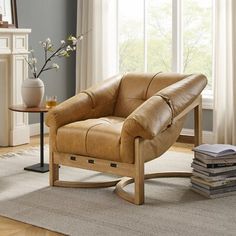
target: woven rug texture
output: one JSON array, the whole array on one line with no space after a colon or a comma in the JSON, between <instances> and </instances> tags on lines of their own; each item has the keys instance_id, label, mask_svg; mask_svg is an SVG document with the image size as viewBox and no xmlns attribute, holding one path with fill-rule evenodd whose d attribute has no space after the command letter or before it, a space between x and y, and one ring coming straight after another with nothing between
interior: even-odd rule
<instances>
[{"instance_id":1,"label":"woven rug texture","mask_svg":"<svg viewBox=\"0 0 236 236\"><path fill-rule=\"evenodd\" d=\"M145 204L140 206L133 205L119 198L114 192L114 188L88 189L79 189L55 187L49 187L48 173L36 173L23 170L23 167L35 164L39 161L39 150L36 148L27 151L16 153L11 153L0 157L0 215L41 227L69 235L84 235L88 236L93 235L100 235L104 236L109 235L123 235L121 236L141 235L196 236L209 236L236 235L236 196L232 196L216 199L207 199L192 191L189 179L173 178L154 179L145 182ZM191 171L191 163L193 155L179 152L168 151L161 157L151 162L146 165L146 172L169 171ZM85 170L64 167L60 167L61 179L68 180L93 181L114 179L115 177ZM133 184L125 188L129 191L133 191ZM46 147L45 154L47 162L48 160L48 151Z\"/></svg>"}]
</instances>

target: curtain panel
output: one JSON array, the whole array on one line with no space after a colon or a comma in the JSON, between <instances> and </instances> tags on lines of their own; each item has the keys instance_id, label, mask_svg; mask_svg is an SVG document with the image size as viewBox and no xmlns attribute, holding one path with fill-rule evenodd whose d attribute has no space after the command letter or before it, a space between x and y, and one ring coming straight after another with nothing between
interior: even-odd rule
<instances>
[{"instance_id":1,"label":"curtain panel","mask_svg":"<svg viewBox=\"0 0 236 236\"><path fill-rule=\"evenodd\" d=\"M76 53L76 92L83 90L117 73L117 19L116 0L77 0L77 35L84 34L84 37L80 44Z\"/></svg>"},{"instance_id":2,"label":"curtain panel","mask_svg":"<svg viewBox=\"0 0 236 236\"><path fill-rule=\"evenodd\" d=\"M213 54L214 62L213 76L214 80L214 127L215 143L226 143L236 145L236 0L215 0L214 21L215 22L214 29L214 50Z\"/></svg>"}]
</instances>

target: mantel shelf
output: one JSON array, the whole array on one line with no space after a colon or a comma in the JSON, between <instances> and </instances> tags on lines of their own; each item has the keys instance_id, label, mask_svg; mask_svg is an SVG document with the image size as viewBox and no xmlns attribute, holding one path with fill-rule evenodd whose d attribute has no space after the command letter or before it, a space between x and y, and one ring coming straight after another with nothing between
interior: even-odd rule
<instances>
[{"instance_id":1,"label":"mantel shelf","mask_svg":"<svg viewBox=\"0 0 236 236\"><path fill-rule=\"evenodd\" d=\"M30 33L31 31L31 29L19 28L0 28L0 33Z\"/></svg>"}]
</instances>

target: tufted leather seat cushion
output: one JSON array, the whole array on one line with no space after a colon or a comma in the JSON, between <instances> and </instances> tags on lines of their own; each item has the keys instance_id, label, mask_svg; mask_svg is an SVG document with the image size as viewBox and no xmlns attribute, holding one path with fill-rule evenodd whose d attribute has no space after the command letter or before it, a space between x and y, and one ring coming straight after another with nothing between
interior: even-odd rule
<instances>
[{"instance_id":1,"label":"tufted leather seat cushion","mask_svg":"<svg viewBox=\"0 0 236 236\"><path fill-rule=\"evenodd\" d=\"M124 118L115 117L109 116L111 117L104 117L96 119L90 119L82 121L71 123L62 127L58 129L57 136L57 151L65 153L78 154L88 156L110 160L116 161L120 161L120 136Z\"/></svg>"}]
</instances>

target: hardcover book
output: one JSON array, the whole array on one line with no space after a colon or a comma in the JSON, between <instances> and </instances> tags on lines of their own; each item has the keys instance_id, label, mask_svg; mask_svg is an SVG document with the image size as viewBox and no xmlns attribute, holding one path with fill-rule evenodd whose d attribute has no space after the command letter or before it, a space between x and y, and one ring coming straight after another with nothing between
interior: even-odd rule
<instances>
[{"instance_id":1,"label":"hardcover book","mask_svg":"<svg viewBox=\"0 0 236 236\"><path fill-rule=\"evenodd\" d=\"M192 190L206 197L211 198L217 198L229 196L234 195L236 194L236 191L227 192L215 194L210 194L206 193L195 186L192 186Z\"/></svg>"},{"instance_id":2,"label":"hardcover book","mask_svg":"<svg viewBox=\"0 0 236 236\"><path fill-rule=\"evenodd\" d=\"M193 151L205 154L210 157L221 157L229 155L236 155L236 146L225 144L203 144L201 145L194 148L193 147Z\"/></svg>"},{"instance_id":3,"label":"hardcover book","mask_svg":"<svg viewBox=\"0 0 236 236\"><path fill-rule=\"evenodd\" d=\"M207 164L195 158L194 157L193 162L204 167L209 168L218 168L229 167L236 166L236 160L235 163L225 163L221 161L220 163Z\"/></svg>"},{"instance_id":4,"label":"hardcover book","mask_svg":"<svg viewBox=\"0 0 236 236\"><path fill-rule=\"evenodd\" d=\"M227 172L236 170L236 166L219 167L215 168L207 168L198 164L196 161L193 161L192 165L191 165L193 169L202 171L214 174L221 173L225 173Z\"/></svg>"},{"instance_id":5,"label":"hardcover book","mask_svg":"<svg viewBox=\"0 0 236 236\"><path fill-rule=\"evenodd\" d=\"M204 179L211 182L216 181L227 181L236 180L236 174L234 171L234 174L218 175L210 176L205 174L205 172L201 172L194 170L193 171L193 176L196 176Z\"/></svg>"},{"instance_id":6,"label":"hardcover book","mask_svg":"<svg viewBox=\"0 0 236 236\"><path fill-rule=\"evenodd\" d=\"M227 180L211 181L213 182L208 181L196 176L192 176L191 179L191 181L200 185L201 184L205 186L206 188L211 187L217 187L224 186L230 184L235 184L236 186L236 180Z\"/></svg>"},{"instance_id":7,"label":"hardcover book","mask_svg":"<svg viewBox=\"0 0 236 236\"><path fill-rule=\"evenodd\" d=\"M199 153L195 152L194 154L194 158L195 158L200 161L206 164L223 164L236 163L236 155L227 156L223 157L217 157L219 158L215 157L207 158L206 154Z\"/></svg>"},{"instance_id":8,"label":"hardcover book","mask_svg":"<svg viewBox=\"0 0 236 236\"><path fill-rule=\"evenodd\" d=\"M202 187L198 185L193 183L192 186L209 195L220 194L228 192L236 191L236 186L226 187L228 188L222 188L210 190Z\"/></svg>"}]
</instances>

